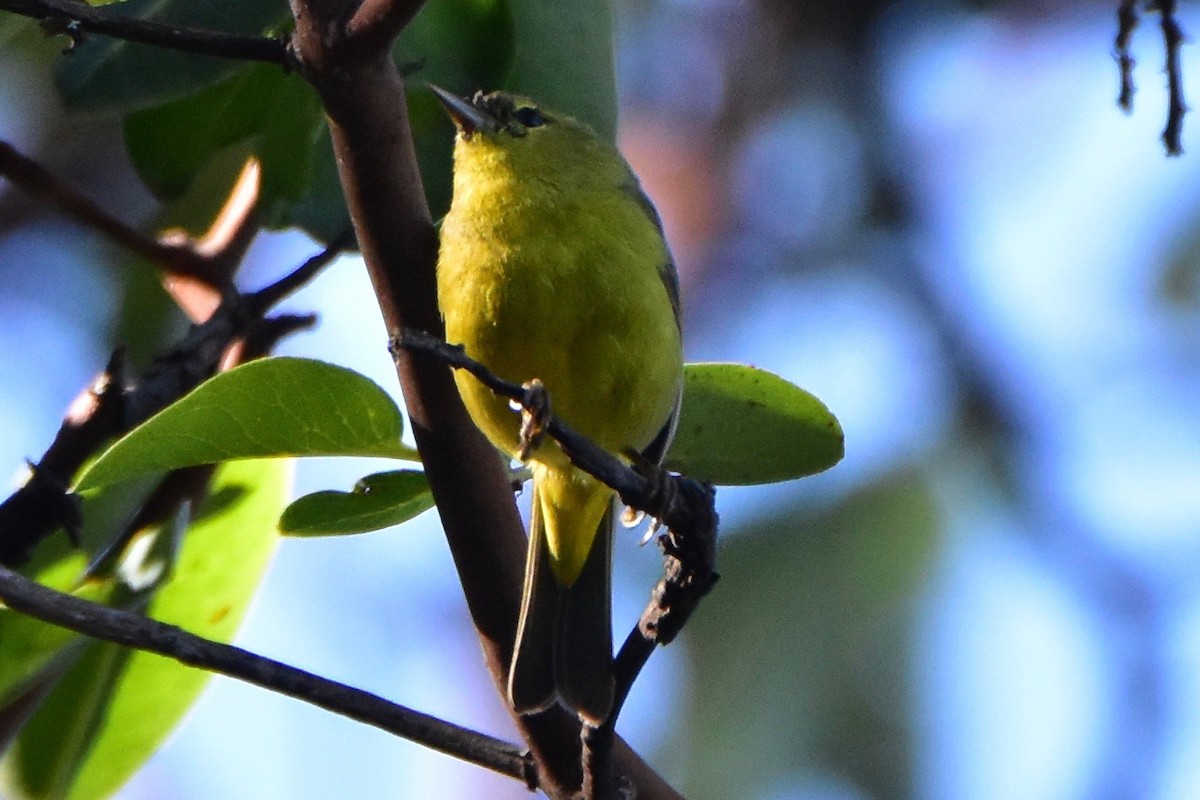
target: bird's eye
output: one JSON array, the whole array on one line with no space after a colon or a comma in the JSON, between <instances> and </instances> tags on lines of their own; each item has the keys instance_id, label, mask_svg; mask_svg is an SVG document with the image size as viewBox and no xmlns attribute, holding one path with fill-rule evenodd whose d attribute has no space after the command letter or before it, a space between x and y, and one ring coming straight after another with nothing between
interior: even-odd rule
<instances>
[{"instance_id":1,"label":"bird's eye","mask_svg":"<svg viewBox=\"0 0 1200 800\"><path fill-rule=\"evenodd\" d=\"M514 111L514 117L519 123L527 128L533 128L543 126L546 120L538 108L529 106L519 108Z\"/></svg>"}]
</instances>

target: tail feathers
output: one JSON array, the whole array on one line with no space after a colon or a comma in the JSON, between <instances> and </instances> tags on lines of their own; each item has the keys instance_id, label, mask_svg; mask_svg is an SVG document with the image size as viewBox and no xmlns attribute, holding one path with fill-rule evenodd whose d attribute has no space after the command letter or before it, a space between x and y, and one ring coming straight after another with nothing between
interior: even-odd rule
<instances>
[{"instance_id":1,"label":"tail feathers","mask_svg":"<svg viewBox=\"0 0 1200 800\"><path fill-rule=\"evenodd\" d=\"M551 705L555 700L554 650L561 596L564 592L553 576L535 487L522 602L508 684L509 702L518 713L525 714L543 710Z\"/></svg>"},{"instance_id":2,"label":"tail feathers","mask_svg":"<svg viewBox=\"0 0 1200 800\"><path fill-rule=\"evenodd\" d=\"M608 716L614 697L611 620L611 572L613 521L611 508L605 515L579 578L570 588L559 585L553 576L535 488L523 601L508 683L509 702L518 713L533 713L551 706L556 698L590 724L600 724Z\"/></svg>"},{"instance_id":3,"label":"tail feathers","mask_svg":"<svg viewBox=\"0 0 1200 800\"><path fill-rule=\"evenodd\" d=\"M558 616L559 625L554 667L555 683L558 694L564 705L576 711L582 719L597 726L607 718L614 699L611 608L611 587L613 536L613 512L611 506L603 518L580 576L570 588L562 591Z\"/></svg>"}]
</instances>

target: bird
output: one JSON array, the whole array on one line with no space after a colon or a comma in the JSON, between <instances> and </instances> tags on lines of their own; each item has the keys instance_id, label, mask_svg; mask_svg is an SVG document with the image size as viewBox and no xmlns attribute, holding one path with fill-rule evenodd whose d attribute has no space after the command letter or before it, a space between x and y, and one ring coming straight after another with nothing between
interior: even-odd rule
<instances>
[{"instance_id":1,"label":"bird","mask_svg":"<svg viewBox=\"0 0 1200 800\"><path fill-rule=\"evenodd\" d=\"M549 396L554 416L614 454L660 463L673 437L682 397L683 371L679 281L658 214L619 150L584 123L516 94L480 91L468 99L430 85L456 126L451 206L441 223L437 275L438 301L447 340L500 377L518 383L540 380ZM527 456L533 487L523 594L507 688L508 702L518 714L536 713L559 703L590 725L606 721L614 703L611 606L611 581L616 492L572 464L557 444L548 437L529 450L513 410L467 371L455 373L458 390L472 421L496 447L512 458Z\"/></svg>"}]
</instances>

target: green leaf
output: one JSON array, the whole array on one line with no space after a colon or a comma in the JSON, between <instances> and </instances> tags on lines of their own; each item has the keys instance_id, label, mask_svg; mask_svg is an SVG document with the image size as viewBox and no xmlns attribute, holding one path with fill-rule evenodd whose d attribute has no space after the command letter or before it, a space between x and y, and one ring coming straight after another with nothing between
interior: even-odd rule
<instances>
[{"instance_id":1,"label":"green leaf","mask_svg":"<svg viewBox=\"0 0 1200 800\"><path fill-rule=\"evenodd\" d=\"M0 609L0 718L10 702L14 700L79 637L75 633L5 608ZM90 582L78 586L78 580L86 565L85 555L77 552L70 557L62 559L36 576L39 582L82 598L105 603L111 594L113 586L105 582Z\"/></svg>"},{"instance_id":2,"label":"green leaf","mask_svg":"<svg viewBox=\"0 0 1200 800\"><path fill-rule=\"evenodd\" d=\"M79 490L115 483L147 473L239 459L291 456L371 456L418 460L416 452L400 441L403 421L399 410L388 394L368 378L350 370L319 361L296 358L271 358L254 361L214 377L113 444L78 480Z\"/></svg>"},{"instance_id":3,"label":"green leaf","mask_svg":"<svg viewBox=\"0 0 1200 800\"><path fill-rule=\"evenodd\" d=\"M61 60L58 75L59 88L67 105L75 109L130 111L178 97L214 82L238 69L242 62L129 42L118 38L92 35L86 38L69 57ZM128 0L118 6L122 14L201 29L248 35L258 35L286 20L286 6L273 0Z\"/></svg>"},{"instance_id":4,"label":"green leaf","mask_svg":"<svg viewBox=\"0 0 1200 800\"><path fill-rule=\"evenodd\" d=\"M117 790L157 748L197 698L210 674L165 658L98 642L84 655L41 705L4 761L4 781L11 794L22 797L94 798L107 796ZM213 640L230 641L278 543L274 524L287 496L291 469L288 461L234 463L221 467L214 476L210 495L189 530L171 579L154 594L148 609L148 615Z\"/></svg>"},{"instance_id":5,"label":"green leaf","mask_svg":"<svg viewBox=\"0 0 1200 800\"><path fill-rule=\"evenodd\" d=\"M84 523L80 533L81 549L74 546L63 531L57 531L38 544L20 570L23 575L53 589L97 602L110 602L117 588L113 582L97 580L82 581L88 563L130 519L157 483L157 477L123 485L118 489L102 489L82 495L82 516ZM0 606L0 718L4 717L7 704L23 691L25 687L42 676L43 670L54 667L64 655L64 651L79 638L75 633L40 621Z\"/></svg>"},{"instance_id":6,"label":"green leaf","mask_svg":"<svg viewBox=\"0 0 1200 800\"><path fill-rule=\"evenodd\" d=\"M613 142L616 130L616 96L613 37L613 8L611 0L581 3L576 0L510 0L516 39L516 52L513 70L505 87L529 96L548 107L566 112L588 123L601 135Z\"/></svg>"},{"instance_id":7,"label":"green leaf","mask_svg":"<svg viewBox=\"0 0 1200 800\"><path fill-rule=\"evenodd\" d=\"M514 31L510 0L429 0L396 41L393 52L398 63L419 69L419 78L465 92L470 88L497 88L511 69L514 55Z\"/></svg>"},{"instance_id":8,"label":"green leaf","mask_svg":"<svg viewBox=\"0 0 1200 800\"><path fill-rule=\"evenodd\" d=\"M844 438L840 424L822 402L808 392L767 371L740 364L708 363L686 365L680 424L665 464L668 468L711 483L725 485L749 485L782 481L818 473L835 465L844 455Z\"/></svg>"},{"instance_id":9,"label":"green leaf","mask_svg":"<svg viewBox=\"0 0 1200 800\"><path fill-rule=\"evenodd\" d=\"M304 536L340 535L374 531L403 523L432 507L434 503L424 474L417 471L406 470L371 474L360 479L351 492L329 491L316 492L299 498L286 508L279 522L280 529L285 535Z\"/></svg>"},{"instance_id":10,"label":"green leaf","mask_svg":"<svg viewBox=\"0 0 1200 800\"><path fill-rule=\"evenodd\" d=\"M299 76L286 74L276 66L259 64L246 67L219 83L168 103L133 113L126 118L124 128L126 146L140 177L161 200L177 200L218 152L235 144L244 143L241 158L256 157L262 166L263 179L259 199L269 208L277 199L297 199L307 190L318 137L325 125L315 93Z\"/></svg>"}]
</instances>

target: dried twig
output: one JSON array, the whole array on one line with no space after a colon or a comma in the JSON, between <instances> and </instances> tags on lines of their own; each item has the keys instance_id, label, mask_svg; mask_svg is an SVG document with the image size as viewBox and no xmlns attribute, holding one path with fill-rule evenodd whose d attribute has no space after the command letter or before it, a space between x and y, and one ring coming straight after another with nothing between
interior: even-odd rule
<instances>
[{"instance_id":1,"label":"dried twig","mask_svg":"<svg viewBox=\"0 0 1200 800\"><path fill-rule=\"evenodd\" d=\"M1136 89L1133 79L1133 69L1136 63L1130 51L1132 36L1138 23L1137 0L1120 0L1118 11L1118 32L1115 38L1115 57L1118 61L1120 74L1120 89L1118 99L1118 106L1127 113L1132 110L1133 98Z\"/></svg>"}]
</instances>

